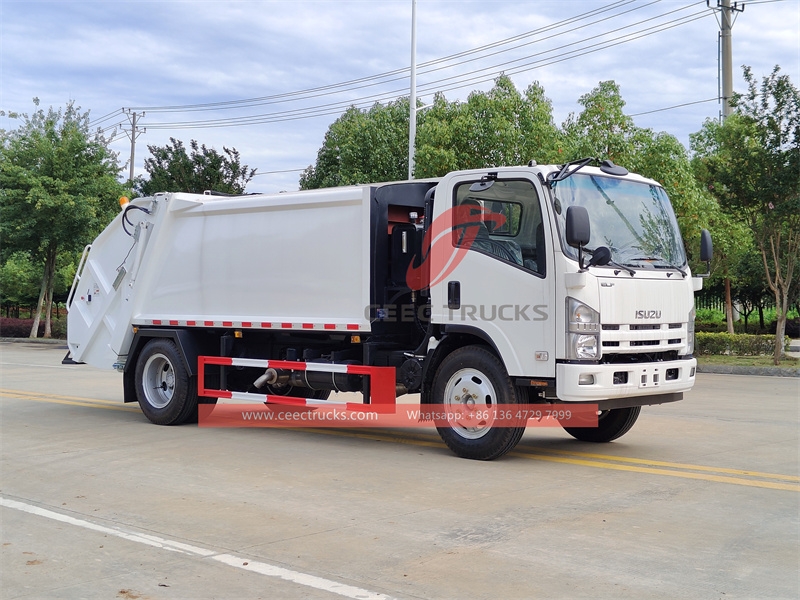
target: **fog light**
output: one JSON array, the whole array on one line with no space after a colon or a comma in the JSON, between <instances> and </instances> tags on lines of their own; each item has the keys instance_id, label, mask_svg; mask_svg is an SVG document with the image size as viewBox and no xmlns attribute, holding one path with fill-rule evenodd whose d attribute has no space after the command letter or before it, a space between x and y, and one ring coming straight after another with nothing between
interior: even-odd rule
<instances>
[{"instance_id":1,"label":"fog light","mask_svg":"<svg viewBox=\"0 0 800 600\"><path fill-rule=\"evenodd\" d=\"M579 385L592 385L595 383L595 379L594 374L580 374L579 377L579 382L578 380Z\"/></svg>"}]
</instances>

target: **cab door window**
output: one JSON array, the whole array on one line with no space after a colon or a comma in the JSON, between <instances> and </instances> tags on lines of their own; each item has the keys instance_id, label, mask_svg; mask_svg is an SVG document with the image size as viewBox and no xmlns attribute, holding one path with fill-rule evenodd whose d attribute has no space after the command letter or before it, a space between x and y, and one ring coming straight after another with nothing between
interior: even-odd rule
<instances>
[{"instance_id":1,"label":"cab door window","mask_svg":"<svg viewBox=\"0 0 800 600\"><path fill-rule=\"evenodd\" d=\"M538 195L532 183L526 180L467 181L456 186L454 198L454 208L453 241L455 246L483 253L505 262L542 276L546 273L544 235L541 210Z\"/></svg>"}]
</instances>

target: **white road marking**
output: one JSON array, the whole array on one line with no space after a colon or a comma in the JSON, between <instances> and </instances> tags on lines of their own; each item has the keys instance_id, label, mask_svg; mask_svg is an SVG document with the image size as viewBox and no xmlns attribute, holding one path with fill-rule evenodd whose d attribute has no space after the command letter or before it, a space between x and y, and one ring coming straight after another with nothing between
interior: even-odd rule
<instances>
[{"instance_id":1,"label":"white road marking","mask_svg":"<svg viewBox=\"0 0 800 600\"><path fill-rule=\"evenodd\" d=\"M305 573L229 554L221 554L214 551L177 541L140 533L105 526L22 502L0 496L0 506L20 511L98 532L164 550L211 559L229 566L328 592L356 600L393 600L388 596Z\"/></svg>"},{"instance_id":2,"label":"white road marking","mask_svg":"<svg viewBox=\"0 0 800 600\"><path fill-rule=\"evenodd\" d=\"M41 368L62 369L75 370L77 367L84 366L86 365L62 365L23 363L4 362L0 362L0 366L18 367Z\"/></svg>"}]
</instances>

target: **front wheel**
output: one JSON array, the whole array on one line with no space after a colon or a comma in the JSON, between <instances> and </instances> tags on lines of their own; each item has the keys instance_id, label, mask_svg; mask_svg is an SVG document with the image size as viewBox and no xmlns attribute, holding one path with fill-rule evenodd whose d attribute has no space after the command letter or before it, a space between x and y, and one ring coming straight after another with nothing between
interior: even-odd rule
<instances>
[{"instance_id":1,"label":"front wheel","mask_svg":"<svg viewBox=\"0 0 800 600\"><path fill-rule=\"evenodd\" d=\"M137 398L142 411L151 422L161 425L177 425L191 420L197 413L197 389L193 386L179 350L171 340L160 338L148 341L137 360L135 372L135 381Z\"/></svg>"},{"instance_id":2,"label":"front wheel","mask_svg":"<svg viewBox=\"0 0 800 600\"><path fill-rule=\"evenodd\" d=\"M492 413L500 405L519 404L517 390L510 379L501 361L487 349L479 346L468 346L454 351L443 360L436 373L433 385L433 399L435 411L448 416L444 419L437 419L437 429L444 442L455 454L463 458L482 460L492 460L505 454L515 447L523 435L525 427L500 427L493 425ZM455 413L466 416L464 418L451 418Z\"/></svg>"},{"instance_id":3,"label":"front wheel","mask_svg":"<svg viewBox=\"0 0 800 600\"><path fill-rule=\"evenodd\" d=\"M613 409L602 411L598 414L598 427L564 427L565 431L578 440L590 442L609 442L620 437L629 431L635 423L640 413L641 406Z\"/></svg>"}]
</instances>

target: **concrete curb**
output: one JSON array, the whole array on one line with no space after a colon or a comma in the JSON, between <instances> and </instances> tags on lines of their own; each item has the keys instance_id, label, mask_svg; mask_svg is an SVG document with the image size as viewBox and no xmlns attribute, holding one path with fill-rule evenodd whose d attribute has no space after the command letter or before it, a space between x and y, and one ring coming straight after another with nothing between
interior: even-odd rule
<instances>
[{"instance_id":1,"label":"concrete curb","mask_svg":"<svg viewBox=\"0 0 800 600\"><path fill-rule=\"evenodd\" d=\"M702 365L698 364L697 373L707 373L737 375L762 376L793 377L800 377L800 368L796 367L759 367L712 365Z\"/></svg>"},{"instance_id":2,"label":"concrete curb","mask_svg":"<svg viewBox=\"0 0 800 600\"><path fill-rule=\"evenodd\" d=\"M16 338L0 337L0 343L25 343L49 345L59 345L66 349L67 347L67 340L36 338Z\"/></svg>"}]
</instances>

